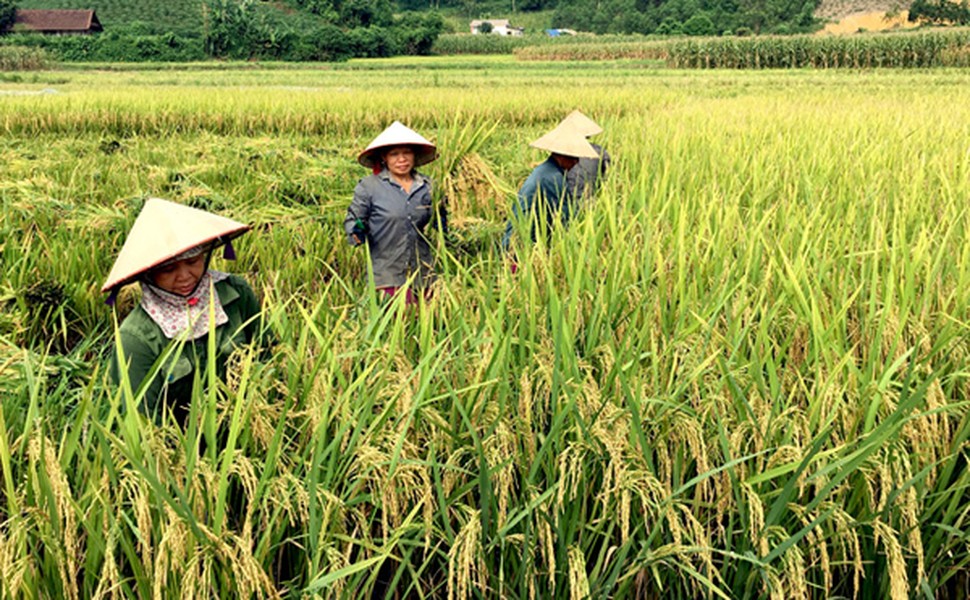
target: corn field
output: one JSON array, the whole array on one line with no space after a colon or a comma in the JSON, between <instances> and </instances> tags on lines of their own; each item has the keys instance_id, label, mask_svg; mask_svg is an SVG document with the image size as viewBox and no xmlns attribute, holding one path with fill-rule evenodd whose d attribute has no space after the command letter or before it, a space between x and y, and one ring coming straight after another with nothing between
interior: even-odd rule
<instances>
[{"instance_id":1,"label":"corn field","mask_svg":"<svg viewBox=\"0 0 970 600\"><path fill-rule=\"evenodd\" d=\"M574 36L565 35L552 38L543 32L515 36L488 35L461 33L440 35L433 46L432 50L434 54L452 56L458 55L517 54L524 52L529 56L550 53L555 55L554 49L563 49L563 52L577 51L573 47L581 47L586 50L600 46L626 46L632 43L641 43L647 38L638 34L608 34L600 35L581 33Z\"/></svg>"},{"instance_id":2,"label":"corn field","mask_svg":"<svg viewBox=\"0 0 970 600\"><path fill-rule=\"evenodd\" d=\"M665 40L598 42L590 39L590 43L576 43L552 45L533 45L514 49L513 53L519 60L536 61L561 60L605 61L622 59L639 60L666 60L669 55L668 47L670 42Z\"/></svg>"},{"instance_id":3,"label":"corn field","mask_svg":"<svg viewBox=\"0 0 970 600\"><path fill-rule=\"evenodd\" d=\"M174 70L46 70L35 83L0 83L0 596L6 598L832 598L965 598L970 590L968 437L970 433L970 82L963 70L883 71L660 71L622 63L562 66L500 58L360 61L317 70L250 65ZM266 360L249 350L233 355L225 382L201 377L187 427L156 426L137 414L139 391L111 386L106 375L117 325L137 299L129 289L112 310L97 292L146 196L162 196L253 224L253 231L235 242L239 261L214 265L244 275L263 299L265 317L279 342ZM439 276L433 302L417 307L379 303L367 283L367 251L348 247L340 225L354 185L367 171L354 163L355 155L394 118L437 142L441 157L426 168L452 211L453 235L435 241ZM596 138L615 158L602 188L568 229L517 250L519 269L513 274L498 242L517 188L542 156L527 145L577 106L605 128Z\"/></svg>"},{"instance_id":4,"label":"corn field","mask_svg":"<svg viewBox=\"0 0 970 600\"><path fill-rule=\"evenodd\" d=\"M672 42L669 47L668 64L675 68L722 68L745 69L782 68L919 68L949 66L970 67L970 31L958 30L947 32L874 34L861 36L810 36L727 38L713 38Z\"/></svg>"},{"instance_id":5,"label":"corn field","mask_svg":"<svg viewBox=\"0 0 970 600\"><path fill-rule=\"evenodd\" d=\"M893 68L970 67L970 31L962 30L874 34L846 36L822 36L814 35L696 38L604 40L598 43L580 39L556 44L523 44L511 50L519 60L535 61L618 60L662 60L669 67L677 69L773 69L806 68L821 69L844 68L854 69Z\"/></svg>"}]
</instances>

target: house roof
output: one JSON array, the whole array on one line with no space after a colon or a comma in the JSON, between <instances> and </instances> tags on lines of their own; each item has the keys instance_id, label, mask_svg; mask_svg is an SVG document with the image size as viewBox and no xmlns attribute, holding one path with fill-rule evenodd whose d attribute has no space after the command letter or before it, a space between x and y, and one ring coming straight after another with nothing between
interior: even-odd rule
<instances>
[{"instance_id":1,"label":"house roof","mask_svg":"<svg viewBox=\"0 0 970 600\"><path fill-rule=\"evenodd\" d=\"M96 30L100 31L102 27L93 10L25 10L17 9L15 16L14 27L22 29L37 31L81 31Z\"/></svg>"},{"instance_id":2,"label":"house roof","mask_svg":"<svg viewBox=\"0 0 970 600\"><path fill-rule=\"evenodd\" d=\"M508 27L510 22L509 20L505 19L486 19L484 20L475 20L471 21L470 26L473 28L475 28L486 22L491 24L494 27Z\"/></svg>"}]
</instances>

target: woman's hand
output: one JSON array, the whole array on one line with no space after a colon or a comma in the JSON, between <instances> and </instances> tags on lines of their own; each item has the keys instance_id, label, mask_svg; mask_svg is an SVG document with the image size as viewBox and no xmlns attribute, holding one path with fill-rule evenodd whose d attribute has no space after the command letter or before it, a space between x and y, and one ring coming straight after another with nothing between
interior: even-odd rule
<instances>
[{"instance_id":1,"label":"woman's hand","mask_svg":"<svg viewBox=\"0 0 970 600\"><path fill-rule=\"evenodd\" d=\"M367 229L366 225L358 218L357 218L351 231L351 237L353 241L353 245L361 245L365 237Z\"/></svg>"}]
</instances>

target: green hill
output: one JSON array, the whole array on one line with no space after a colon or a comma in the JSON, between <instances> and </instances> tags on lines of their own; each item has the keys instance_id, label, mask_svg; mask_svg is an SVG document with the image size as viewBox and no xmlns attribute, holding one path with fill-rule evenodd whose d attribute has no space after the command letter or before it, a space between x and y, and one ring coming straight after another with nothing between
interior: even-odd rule
<instances>
[{"instance_id":1,"label":"green hill","mask_svg":"<svg viewBox=\"0 0 970 600\"><path fill-rule=\"evenodd\" d=\"M169 31L185 35L201 35L203 18L203 2L199 0L18 0L17 7L25 9L94 9L106 32L121 28L130 32L134 26L139 33L164 33ZM267 22L287 25L296 31L323 22L321 18L298 10L278 2L260 2L258 8Z\"/></svg>"},{"instance_id":2,"label":"green hill","mask_svg":"<svg viewBox=\"0 0 970 600\"><path fill-rule=\"evenodd\" d=\"M202 2L197 0L20 0L16 3L20 9L94 9L100 21L107 31L121 27L128 27L136 23L148 29L156 31L202 32Z\"/></svg>"}]
</instances>

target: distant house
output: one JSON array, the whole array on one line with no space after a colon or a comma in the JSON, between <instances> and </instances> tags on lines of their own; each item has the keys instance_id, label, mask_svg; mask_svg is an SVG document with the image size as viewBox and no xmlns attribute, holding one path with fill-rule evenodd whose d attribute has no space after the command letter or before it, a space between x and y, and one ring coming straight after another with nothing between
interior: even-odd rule
<instances>
[{"instance_id":1,"label":"distant house","mask_svg":"<svg viewBox=\"0 0 970 600\"><path fill-rule=\"evenodd\" d=\"M495 35L512 36L523 36L524 28L512 26L508 19L487 19L483 20L473 20L470 24L470 33L477 34L487 33ZM484 27L485 31L481 31L486 23L488 26Z\"/></svg>"},{"instance_id":2,"label":"distant house","mask_svg":"<svg viewBox=\"0 0 970 600\"><path fill-rule=\"evenodd\" d=\"M94 10L27 10L17 9L15 15L15 19L11 29L15 32L33 32L54 35L70 35L89 34L103 31L103 28L96 15Z\"/></svg>"}]
</instances>

